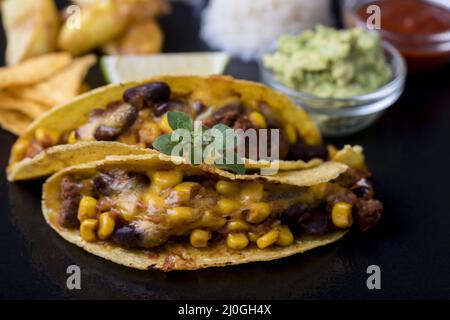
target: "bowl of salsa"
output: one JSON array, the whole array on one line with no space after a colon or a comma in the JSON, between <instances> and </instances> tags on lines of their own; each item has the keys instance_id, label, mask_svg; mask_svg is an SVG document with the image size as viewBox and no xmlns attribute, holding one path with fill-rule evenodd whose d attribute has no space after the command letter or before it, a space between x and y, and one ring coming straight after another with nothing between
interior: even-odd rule
<instances>
[{"instance_id":1,"label":"bowl of salsa","mask_svg":"<svg viewBox=\"0 0 450 320\"><path fill-rule=\"evenodd\" d=\"M343 3L343 20L346 27L360 27L368 29L372 24L375 12L370 8L378 7L380 14L380 29L375 29L383 39L391 43L400 51L407 61L409 72L420 72L437 68L450 62L450 1L445 0L346 0Z\"/></svg>"}]
</instances>

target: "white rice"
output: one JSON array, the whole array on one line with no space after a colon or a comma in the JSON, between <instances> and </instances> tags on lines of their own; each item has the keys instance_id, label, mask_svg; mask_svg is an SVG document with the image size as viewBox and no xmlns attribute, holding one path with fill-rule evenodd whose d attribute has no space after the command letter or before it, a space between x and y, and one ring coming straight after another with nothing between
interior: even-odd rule
<instances>
[{"instance_id":1,"label":"white rice","mask_svg":"<svg viewBox=\"0 0 450 320\"><path fill-rule=\"evenodd\" d=\"M257 58L261 53L272 45L281 34L297 32L312 28L317 24L329 25L331 23L330 0L211 0L203 15L201 36L211 47L227 51L246 60Z\"/></svg>"}]
</instances>

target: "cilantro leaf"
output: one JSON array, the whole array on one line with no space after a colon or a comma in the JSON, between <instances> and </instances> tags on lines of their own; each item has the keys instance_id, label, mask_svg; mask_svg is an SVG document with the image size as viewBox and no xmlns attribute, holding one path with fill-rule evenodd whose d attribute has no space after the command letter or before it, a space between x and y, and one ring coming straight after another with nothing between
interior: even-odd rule
<instances>
[{"instance_id":1,"label":"cilantro leaf","mask_svg":"<svg viewBox=\"0 0 450 320\"><path fill-rule=\"evenodd\" d=\"M167 113L168 122L171 129L175 131L179 129L188 130L192 138L190 142L180 149L180 154L174 156L186 157L191 163L197 165L199 161L204 162L203 153L206 146L213 142L213 138L210 132L208 133L209 128L203 125L201 127L201 131L197 132L194 129L194 123L188 115L182 112L173 112L171 111ZM237 174L245 174L245 167L243 163L238 163L236 154L234 149L237 135L233 134L228 130L233 130L229 126L222 124L217 124L212 128L218 130L223 137L223 149L218 151L221 153L221 157L215 161L215 165L220 168L226 170L231 171ZM173 134L165 134L157 138L153 144L153 148L167 155L173 155L173 149L181 143L181 138L172 142L174 135ZM235 163L225 164L224 153L226 147L232 150L234 156L233 157ZM189 154L182 154L186 152Z\"/></svg>"},{"instance_id":2,"label":"cilantro leaf","mask_svg":"<svg viewBox=\"0 0 450 320\"><path fill-rule=\"evenodd\" d=\"M172 130L183 129L190 131L194 130L193 129L193 122L191 118L185 113L181 112L173 112L171 111L167 113L167 115L168 123Z\"/></svg>"},{"instance_id":3,"label":"cilantro leaf","mask_svg":"<svg viewBox=\"0 0 450 320\"><path fill-rule=\"evenodd\" d=\"M172 135L170 134L166 134L159 136L153 143L153 148L167 155L172 155L172 152L173 148L181 141L172 141ZM176 155L179 156L181 155Z\"/></svg>"},{"instance_id":4,"label":"cilantro leaf","mask_svg":"<svg viewBox=\"0 0 450 320\"><path fill-rule=\"evenodd\" d=\"M219 168L224 170L231 171L237 174L245 174L245 168L244 164L221 164L219 165L215 165Z\"/></svg>"}]
</instances>

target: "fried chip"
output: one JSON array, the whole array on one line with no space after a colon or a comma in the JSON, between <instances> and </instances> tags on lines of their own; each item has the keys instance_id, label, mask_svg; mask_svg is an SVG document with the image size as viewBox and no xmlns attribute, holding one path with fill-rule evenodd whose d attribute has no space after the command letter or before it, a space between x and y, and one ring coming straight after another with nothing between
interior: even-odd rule
<instances>
[{"instance_id":1,"label":"fried chip","mask_svg":"<svg viewBox=\"0 0 450 320\"><path fill-rule=\"evenodd\" d=\"M104 52L110 55L142 54L152 54L161 52L163 39L163 33L160 27L155 20L149 20L134 24L128 28L124 35L115 41L109 43L102 47Z\"/></svg>"},{"instance_id":2,"label":"fried chip","mask_svg":"<svg viewBox=\"0 0 450 320\"><path fill-rule=\"evenodd\" d=\"M15 96L9 93L4 91L0 91L0 112L3 112L5 110L14 110L22 113L31 119L35 119L45 112L49 109L48 107L35 102L22 99Z\"/></svg>"},{"instance_id":3,"label":"fried chip","mask_svg":"<svg viewBox=\"0 0 450 320\"><path fill-rule=\"evenodd\" d=\"M26 115L16 110L1 110L0 115L0 124L2 128L16 135L20 135L24 133L29 125L32 121L32 119Z\"/></svg>"},{"instance_id":4,"label":"fried chip","mask_svg":"<svg viewBox=\"0 0 450 320\"><path fill-rule=\"evenodd\" d=\"M72 62L71 54L63 52L64 53L52 53L33 58L15 66L9 67L0 67L0 88L5 88L15 86L30 85L48 78L61 69L67 66Z\"/></svg>"},{"instance_id":5,"label":"fried chip","mask_svg":"<svg viewBox=\"0 0 450 320\"><path fill-rule=\"evenodd\" d=\"M43 54L55 51L56 47L56 40L59 29L60 19L56 5L54 0L9 0L2 2L2 14L4 30L7 40L7 46L5 54L5 60L8 66L15 65L30 58L39 56Z\"/></svg>"},{"instance_id":6,"label":"fried chip","mask_svg":"<svg viewBox=\"0 0 450 320\"><path fill-rule=\"evenodd\" d=\"M91 90L90 86L87 83L83 82L80 86L79 91L78 89L78 94L82 94L87 92Z\"/></svg>"},{"instance_id":7,"label":"fried chip","mask_svg":"<svg viewBox=\"0 0 450 320\"><path fill-rule=\"evenodd\" d=\"M9 89L13 94L24 99L31 100L52 107L67 101L76 96L79 92L82 82L88 71L96 62L96 56L92 54L75 59L72 64L55 74L45 81L31 86L21 87L17 87Z\"/></svg>"}]
</instances>

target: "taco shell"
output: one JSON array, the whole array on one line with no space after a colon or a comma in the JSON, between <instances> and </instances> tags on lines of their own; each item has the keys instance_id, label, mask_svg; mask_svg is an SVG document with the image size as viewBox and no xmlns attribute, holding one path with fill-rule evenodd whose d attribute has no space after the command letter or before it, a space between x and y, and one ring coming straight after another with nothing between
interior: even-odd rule
<instances>
[{"instance_id":1,"label":"taco shell","mask_svg":"<svg viewBox=\"0 0 450 320\"><path fill-rule=\"evenodd\" d=\"M42 206L44 217L49 225L66 240L78 246L95 255L125 266L143 270L156 269L165 271L178 270L194 270L208 267L232 265L258 261L267 261L285 257L334 242L344 236L346 230L334 232L323 236L306 236L296 238L293 244L285 247L273 247L264 249L252 248L241 250L231 250L224 244L219 243L202 249L196 249L188 244L178 243L169 243L157 249L126 249L107 241L87 242L81 238L78 229L70 230L62 227L56 222L59 208L59 188L62 177L69 174L76 175L91 174L103 169L119 168L136 172L163 168L167 170L175 166L166 155L155 154L144 156L140 155L134 156L110 157L100 161L82 164L59 172L48 179L44 186ZM298 186L309 186L334 179L346 170L347 166L339 163L327 162L317 167L305 170L287 172L269 177L253 175L246 175L242 176L234 175L216 168L207 166L195 167L185 164L181 164L183 171L189 171L198 175L205 175L205 180L212 174L218 177L228 178L234 180L265 180L282 184L290 184Z\"/></svg>"},{"instance_id":2,"label":"taco shell","mask_svg":"<svg viewBox=\"0 0 450 320\"><path fill-rule=\"evenodd\" d=\"M172 91L180 95L192 93L197 98L213 108L218 106L231 92L239 97L243 102L250 101L263 101L282 118L285 124L291 124L304 139L306 143L313 145L321 143L322 139L319 131L314 123L305 111L297 106L286 96L258 83L241 80L236 80L229 76L212 76L208 77L192 76L161 76L144 81L110 85L86 93L69 102L49 111L32 123L28 129L17 141L15 145L21 145L32 140L37 128L44 127L60 134L66 133L80 126L88 121L90 111L97 108L104 108L111 102L122 99L123 94L126 89L138 86L148 82L159 81L165 82L171 87ZM104 148L106 142L101 143L93 142L82 145L61 145L47 149L45 153L34 158L22 160L23 156L13 148L8 169L8 177L9 181L34 178L48 175L61 169L60 162L52 159L64 159L66 166L83 163L86 159L79 155L83 153L90 153L89 160L100 160L106 155L97 149ZM301 161L278 161L279 170L291 170L307 168L318 164L318 160L312 160L311 164ZM127 144L120 147L118 143L110 145L110 151L112 155L127 154L130 150L134 155L136 148ZM259 168L269 165L269 163L249 162L249 168ZM142 154L149 154L149 149L140 148ZM71 156L63 156L64 152Z\"/></svg>"}]
</instances>

